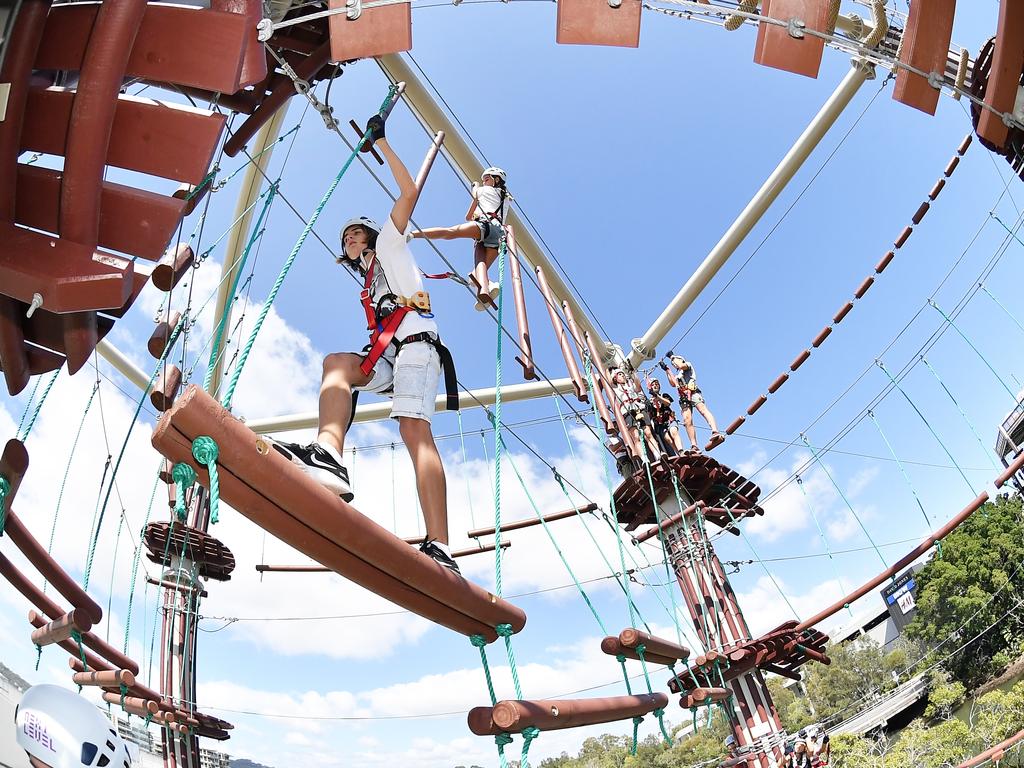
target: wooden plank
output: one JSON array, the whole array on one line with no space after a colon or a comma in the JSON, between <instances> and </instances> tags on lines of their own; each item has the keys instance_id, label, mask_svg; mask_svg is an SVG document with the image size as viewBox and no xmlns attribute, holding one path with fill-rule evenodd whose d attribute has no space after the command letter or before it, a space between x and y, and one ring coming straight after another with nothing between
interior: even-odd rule
<instances>
[{"instance_id":1,"label":"wooden plank","mask_svg":"<svg viewBox=\"0 0 1024 768\"><path fill-rule=\"evenodd\" d=\"M412 46L411 3L399 3L364 10L358 19L350 21L344 13L330 16L329 21L331 52L331 61L338 62L355 59L375 57L410 50ZM333 9L346 7L346 0L330 0L329 7Z\"/></svg>"},{"instance_id":2,"label":"wooden plank","mask_svg":"<svg viewBox=\"0 0 1024 768\"><path fill-rule=\"evenodd\" d=\"M110 182L103 181L101 191L99 230L99 246L153 261L160 260L181 218L186 204L183 200ZM60 201L61 172L33 165L18 164L17 190L15 221L21 225L57 233Z\"/></svg>"},{"instance_id":3,"label":"wooden plank","mask_svg":"<svg viewBox=\"0 0 1024 768\"><path fill-rule=\"evenodd\" d=\"M240 88L243 60L250 38L255 41L255 21L237 13L157 3L148 5L129 57L127 75L159 82L172 83L232 94ZM81 68L100 3L86 2L55 5L47 20L42 43L36 57L36 68L77 71ZM244 85L259 81L266 73L251 73L259 76Z\"/></svg>"},{"instance_id":4,"label":"wooden plank","mask_svg":"<svg viewBox=\"0 0 1024 768\"><path fill-rule=\"evenodd\" d=\"M754 62L766 66L817 79L824 50L824 39L813 34L806 34L801 38L792 37L786 27L761 22L758 26L758 34L755 46ZM792 18L802 21L806 29L824 32L828 24L828 0L764 0L762 14L788 23Z\"/></svg>"},{"instance_id":5,"label":"wooden plank","mask_svg":"<svg viewBox=\"0 0 1024 768\"><path fill-rule=\"evenodd\" d=\"M921 0L914 0L911 5L900 51L900 62L927 73L935 72L944 75L946 68L954 20L956 0L928 0L927 5ZM898 69L892 98L897 101L934 116L941 91L931 86L926 78L904 69Z\"/></svg>"},{"instance_id":6,"label":"wooden plank","mask_svg":"<svg viewBox=\"0 0 1024 768\"><path fill-rule=\"evenodd\" d=\"M121 95L118 102L107 159L109 165L198 185L210 166L226 117L203 110L141 98ZM74 91L52 87L44 89L31 89L28 97L21 149L56 155L64 155Z\"/></svg>"},{"instance_id":7,"label":"wooden plank","mask_svg":"<svg viewBox=\"0 0 1024 768\"><path fill-rule=\"evenodd\" d=\"M638 0L623 0L618 8L612 8L606 0L557 0L556 42L560 44L582 44L637 48L639 44L641 4Z\"/></svg>"},{"instance_id":8,"label":"wooden plank","mask_svg":"<svg viewBox=\"0 0 1024 768\"><path fill-rule=\"evenodd\" d=\"M49 311L60 313L124 307L132 287L133 265L130 261L57 238L0 222L0 282L5 294L28 305L36 292L43 296L43 306Z\"/></svg>"},{"instance_id":9,"label":"wooden plank","mask_svg":"<svg viewBox=\"0 0 1024 768\"><path fill-rule=\"evenodd\" d=\"M1001 113L1013 112L1024 62L1024 4L1017 0L1001 0L998 27L991 69L985 95L984 103ZM1008 137L1008 127L999 116L986 109L982 109L977 130L980 137L989 141L999 147L1004 147Z\"/></svg>"}]
</instances>

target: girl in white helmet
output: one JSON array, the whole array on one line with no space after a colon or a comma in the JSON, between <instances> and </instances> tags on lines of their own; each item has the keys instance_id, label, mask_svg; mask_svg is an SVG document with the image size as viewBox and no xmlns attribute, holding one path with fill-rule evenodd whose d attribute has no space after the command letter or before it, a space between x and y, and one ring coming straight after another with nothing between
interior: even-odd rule
<instances>
[{"instance_id":1,"label":"girl in white helmet","mask_svg":"<svg viewBox=\"0 0 1024 768\"><path fill-rule=\"evenodd\" d=\"M712 432L710 443L714 446L723 441L724 437L718 430L716 420L708 408L701 390L698 386L695 370L692 364L681 356L671 353L670 357L672 369L662 361L658 364L666 372L670 385L676 388L679 395L680 407L686 432L691 444L690 453L699 453L700 449L697 442L692 413L694 408L705 418Z\"/></svg>"},{"instance_id":2,"label":"girl in white helmet","mask_svg":"<svg viewBox=\"0 0 1024 768\"><path fill-rule=\"evenodd\" d=\"M98 708L79 695L59 686L42 684L30 687L24 694L17 708L15 718L17 744L27 753L33 768L94 768L100 766L107 768L131 768L132 758L127 745L110 722Z\"/></svg>"},{"instance_id":3,"label":"girl in white helmet","mask_svg":"<svg viewBox=\"0 0 1024 768\"><path fill-rule=\"evenodd\" d=\"M479 296L487 295L492 303L496 302L501 287L487 277L487 269L495 262L504 232L505 204L509 196L506 186L507 173L499 167L489 167L483 171L480 184L474 183L471 191L472 201L466 216L466 223L448 227L429 228L414 232L412 236L417 238L450 240L463 238L475 240L483 251L470 277L482 290L486 283L486 289L478 292ZM476 307L479 312L485 310L485 303L478 300Z\"/></svg>"},{"instance_id":4,"label":"girl in white helmet","mask_svg":"<svg viewBox=\"0 0 1024 768\"><path fill-rule=\"evenodd\" d=\"M274 440L274 447L316 480L348 502L354 498L348 474L342 462L346 433L352 422L358 392L363 390L391 397L391 418L395 419L413 464L419 501L425 521L426 539L419 550L455 573L459 570L449 551L445 471L431 429L440 374L444 370L449 410L457 410L458 402L454 369L450 353L441 343L418 266L409 248L407 230L418 192L408 170L385 139L384 120L377 115L369 120L370 142L386 160L401 192L383 226L362 215L345 222L340 232L343 254L336 260L359 274L363 287L360 296L371 340L362 353L336 352L325 357L319 403L319 429L316 441L306 446Z\"/></svg>"}]
</instances>

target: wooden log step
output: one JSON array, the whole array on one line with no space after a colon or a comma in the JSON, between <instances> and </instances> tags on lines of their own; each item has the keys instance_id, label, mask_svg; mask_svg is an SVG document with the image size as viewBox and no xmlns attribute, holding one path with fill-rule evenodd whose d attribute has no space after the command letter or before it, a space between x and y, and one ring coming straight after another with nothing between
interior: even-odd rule
<instances>
[{"instance_id":1,"label":"wooden log step","mask_svg":"<svg viewBox=\"0 0 1024 768\"><path fill-rule=\"evenodd\" d=\"M185 243L178 243L167 250L161 261L154 269L151 276L152 283L160 290L164 292L169 292L174 289L187 272L194 262L194 253L191 247Z\"/></svg>"},{"instance_id":2,"label":"wooden log step","mask_svg":"<svg viewBox=\"0 0 1024 768\"><path fill-rule=\"evenodd\" d=\"M582 513L594 512L599 506L595 503L590 503L576 509L572 509L549 514L543 516L543 521L547 523L576 516L577 512ZM542 524L541 519L536 518L513 521L502 524L502 532L517 530ZM494 535L496 528L492 527L474 529L467 532L467 537L471 539Z\"/></svg>"},{"instance_id":3,"label":"wooden log step","mask_svg":"<svg viewBox=\"0 0 1024 768\"><path fill-rule=\"evenodd\" d=\"M732 692L725 688L697 688L689 691L680 698L680 706L686 709L697 707L728 700L732 696Z\"/></svg>"},{"instance_id":4,"label":"wooden log step","mask_svg":"<svg viewBox=\"0 0 1024 768\"><path fill-rule=\"evenodd\" d=\"M150 399L153 406L157 411L164 412L171 408L176 398L182 382L182 372L176 365L166 365L161 371L150 393Z\"/></svg>"},{"instance_id":5,"label":"wooden log step","mask_svg":"<svg viewBox=\"0 0 1024 768\"><path fill-rule=\"evenodd\" d=\"M151 261L155 261L161 258L185 211L184 201L168 196L107 181L101 183L98 247L107 248ZM35 165L18 164L15 220L18 224L54 233L58 232L62 172Z\"/></svg>"},{"instance_id":6,"label":"wooden log step","mask_svg":"<svg viewBox=\"0 0 1024 768\"><path fill-rule=\"evenodd\" d=\"M633 649L643 646L646 652L669 658L682 661L686 660L690 654L690 650L682 645L654 636L635 628L627 628L620 632L619 639L623 646Z\"/></svg>"},{"instance_id":7,"label":"wooden log step","mask_svg":"<svg viewBox=\"0 0 1024 768\"><path fill-rule=\"evenodd\" d=\"M640 657L637 651L633 648L628 648L623 645L618 637L612 636L607 636L601 640L601 651L611 656L616 656L621 655L629 659L639 661ZM644 659L647 663L669 666L675 663L675 659L665 656L660 656L654 653L647 653L645 650Z\"/></svg>"},{"instance_id":8,"label":"wooden log step","mask_svg":"<svg viewBox=\"0 0 1024 768\"><path fill-rule=\"evenodd\" d=\"M110 135L107 164L113 166L183 182L198 184L207 174L227 116L186 106L143 98L120 95ZM61 87L29 90L20 149L55 155L64 155L75 92Z\"/></svg>"},{"instance_id":9,"label":"wooden log step","mask_svg":"<svg viewBox=\"0 0 1024 768\"><path fill-rule=\"evenodd\" d=\"M243 58L250 33L255 36L254 24L241 14L169 4L148 4L137 32L127 64L126 75L157 82L178 84L232 94L240 88ZM35 65L40 69L79 71L84 60L100 3L96 2L53 5L49 14Z\"/></svg>"},{"instance_id":10,"label":"wooden log step","mask_svg":"<svg viewBox=\"0 0 1024 768\"><path fill-rule=\"evenodd\" d=\"M556 730L617 721L645 715L656 709L663 709L669 700L667 694L660 693L626 696L571 700L512 700L500 701L493 707L476 707L469 712L468 719L470 730L478 736L495 735L502 732L517 733L528 727L536 727L543 731Z\"/></svg>"},{"instance_id":11,"label":"wooden log step","mask_svg":"<svg viewBox=\"0 0 1024 768\"><path fill-rule=\"evenodd\" d=\"M161 320L156 326L150 338L147 343L147 348L150 354L154 359L159 360L164 355L167 344L174 330L180 321L181 313L175 309L167 320Z\"/></svg>"},{"instance_id":12,"label":"wooden log step","mask_svg":"<svg viewBox=\"0 0 1024 768\"><path fill-rule=\"evenodd\" d=\"M208 487L209 479L206 467L197 463L191 453L192 440L201 435L209 435L217 444L221 499L260 526L309 557L391 601L455 631L468 635L479 634L491 642L497 638L494 627L508 623L516 633L526 625L526 613L451 571L411 547L321 486L275 450L266 451L262 440L199 387L191 385L159 422L151 442L170 461L188 463L196 469L200 482Z\"/></svg>"},{"instance_id":13,"label":"wooden log step","mask_svg":"<svg viewBox=\"0 0 1024 768\"><path fill-rule=\"evenodd\" d=\"M131 295L133 267L130 261L65 240L5 223L0 223L0 284L4 294L26 304L31 304L36 293L43 299L42 307L51 312L64 313L122 307Z\"/></svg>"},{"instance_id":14,"label":"wooden log step","mask_svg":"<svg viewBox=\"0 0 1024 768\"><path fill-rule=\"evenodd\" d=\"M135 686L135 675L129 670L105 670L99 671L75 672L72 676L73 683L80 686L109 687L119 687L123 685L128 688Z\"/></svg>"},{"instance_id":15,"label":"wooden log step","mask_svg":"<svg viewBox=\"0 0 1024 768\"><path fill-rule=\"evenodd\" d=\"M80 634L87 632L92 628L92 623L88 617L81 612L73 609L68 613L35 629L31 634L31 641L37 646L44 646L58 643L72 637L72 633L76 632ZM36 620L46 621L34 610L29 612L28 619L35 625Z\"/></svg>"}]
</instances>

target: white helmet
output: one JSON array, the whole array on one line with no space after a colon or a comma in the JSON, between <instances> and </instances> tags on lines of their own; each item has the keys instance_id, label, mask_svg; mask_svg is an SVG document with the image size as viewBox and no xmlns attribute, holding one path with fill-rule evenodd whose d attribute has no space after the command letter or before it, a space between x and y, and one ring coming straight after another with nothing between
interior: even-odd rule
<instances>
[{"instance_id":1,"label":"white helmet","mask_svg":"<svg viewBox=\"0 0 1024 768\"><path fill-rule=\"evenodd\" d=\"M492 176L500 179L503 183L507 181L507 175L505 171L498 167L488 167L481 173L481 182L484 176Z\"/></svg>"},{"instance_id":2,"label":"white helmet","mask_svg":"<svg viewBox=\"0 0 1024 768\"><path fill-rule=\"evenodd\" d=\"M340 236L343 241L345 233L350 227L359 225L371 230L376 234L380 234L381 228L377 223L365 216L361 216L352 218L345 222L341 230Z\"/></svg>"},{"instance_id":3,"label":"white helmet","mask_svg":"<svg viewBox=\"0 0 1024 768\"><path fill-rule=\"evenodd\" d=\"M17 709L15 718L17 743L36 761L52 768L80 768L85 765L94 768L131 768L132 760L127 744L117 733L110 721L92 704L82 697L64 688L54 685L40 684L27 689Z\"/></svg>"}]
</instances>

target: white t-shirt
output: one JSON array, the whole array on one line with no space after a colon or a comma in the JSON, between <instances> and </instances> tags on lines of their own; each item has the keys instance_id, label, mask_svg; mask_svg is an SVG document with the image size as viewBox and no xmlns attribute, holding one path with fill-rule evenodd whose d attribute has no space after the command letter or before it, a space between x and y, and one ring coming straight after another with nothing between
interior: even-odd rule
<instances>
[{"instance_id":1,"label":"white t-shirt","mask_svg":"<svg viewBox=\"0 0 1024 768\"><path fill-rule=\"evenodd\" d=\"M478 209L476 216L484 215L488 218L495 218L499 221L503 220L501 216L492 217L491 214L497 214L502 207L502 192L497 188L481 184L476 186L474 195L477 201Z\"/></svg>"},{"instance_id":2,"label":"white t-shirt","mask_svg":"<svg viewBox=\"0 0 1024 768\"><path fill-rule=\"evenodd\" d=\"M371 297L375 307L378 301L385 295L390 293L408 297L424 289L420 270L414 259L404 234L399 233L389 214L377 238L374 276L370 287ZM423 332L438 333L437 323L432 319L423 317L415 311L408 312L396 331L395 339L402 340L411 335Z\"/></svg>"}]
</instances>

